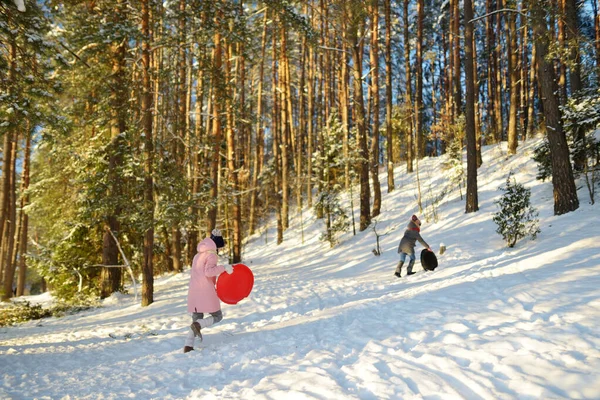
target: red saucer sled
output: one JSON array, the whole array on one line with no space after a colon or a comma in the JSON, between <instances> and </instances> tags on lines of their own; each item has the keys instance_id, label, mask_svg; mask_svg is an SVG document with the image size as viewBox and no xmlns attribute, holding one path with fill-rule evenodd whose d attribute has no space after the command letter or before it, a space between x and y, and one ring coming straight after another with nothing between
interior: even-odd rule
<instances>
[{"instance_id":1,"label":"red saucer sled","mask_svg":"<svg viewBox=\"0 0 600 400\"><path fill-rule=\"evenodd\" d=\"M216 286L217 295L222 302L229 304L236 304L240 301L248 296L253 288L254 278L252 271L245 264L237 264L233 265L233 272L230 274L224 272L219 275Z\"/></svg>"}]
</instances>

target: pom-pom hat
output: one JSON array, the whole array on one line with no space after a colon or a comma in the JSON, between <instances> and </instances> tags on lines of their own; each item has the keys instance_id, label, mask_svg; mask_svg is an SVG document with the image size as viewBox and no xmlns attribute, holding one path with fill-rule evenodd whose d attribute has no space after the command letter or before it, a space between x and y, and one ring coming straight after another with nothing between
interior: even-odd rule
<instances>
[{"instance_id":1,"label":"pom-pom hat","mask_svg":"<svg viewBox=\"0 0 600 400\"><path fill-rule=\"evenodd\" d=\"M225 242L223 238L220 230L216 228L212 230L210 238L214 241L217 248L217 249L222 248L225 246Z\"/></svg>"}]
</instances>

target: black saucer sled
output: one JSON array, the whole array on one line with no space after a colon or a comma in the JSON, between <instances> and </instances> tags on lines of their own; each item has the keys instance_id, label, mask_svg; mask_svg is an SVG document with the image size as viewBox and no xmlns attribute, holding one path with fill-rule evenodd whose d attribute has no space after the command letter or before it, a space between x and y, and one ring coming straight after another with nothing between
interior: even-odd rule
<instances>
[{"instance_id":1,"label":"black saucer sled","mask_svg":"<svg viewBox=\"0 0 600 400\"><path fill-rule=\"evenodd\" d=\"M431 252L426 249L421 250L420 258L421 264L424 270L431 271L435 270L436 269L438 265L438 261L436 256L434 252Z\"/></svg>"}]
</instances>

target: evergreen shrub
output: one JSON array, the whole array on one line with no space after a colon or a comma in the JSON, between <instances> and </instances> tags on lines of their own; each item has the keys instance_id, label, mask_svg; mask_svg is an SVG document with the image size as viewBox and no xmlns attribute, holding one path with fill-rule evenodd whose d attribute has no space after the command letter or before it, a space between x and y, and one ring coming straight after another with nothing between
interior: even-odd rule
<instances>
[{"instance_id":1,"label":"evergreen shrub","mask_svg":"<svg viewBox=\"0 0 600 400\"><path fill-rule=\"evenodd\" d=\"M498 226L496 232L500 234L510 248L514 247L517 241L525 237L530 236L533 241L540 232L539 226L538 213L536 209L530 204L531 191L521 184L517 183L510 173L506 181L506 186L499 188L505 193L502 197L494 203L499 206L500 210L493 215L493 220Z\"/></svg>"}]
</instances>

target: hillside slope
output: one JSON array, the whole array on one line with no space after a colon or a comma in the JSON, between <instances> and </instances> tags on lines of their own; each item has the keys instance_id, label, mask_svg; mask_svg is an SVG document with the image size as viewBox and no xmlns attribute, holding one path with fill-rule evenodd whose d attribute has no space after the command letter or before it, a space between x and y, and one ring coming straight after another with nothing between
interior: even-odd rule
<instances>
[{"instance_id":1,"label":"hillside slope","mask_svg":"<svg viewBox=\"0 0 600 400\"><path fill-rule=\"evenodd\" d=\"M589 204L586 188L579 190L581 208L564 216L553 216L552 185L535 180L536 166L530 159L535 140L521 146L517 156L507 158L504 146L486 146L478 180L480 212L465 215L458 188L452 188L437 206L438 222L425 220L432 208L426 208L421 234L436 252L443 242L448 251L439 257L440 267L434 272L419 271L415 276L397 279L393 274L398 257L396 249L410 214L417 213L415 175L407 176L402 165L395 170L397 190L388 194L384 184L382 214L377 220L377 232L387 234L381 238L382 256L374 256L375 234L371 229L353 236L351 232L342 235L340 245L333 249L318 239L322 226L309 209L293 218L282 245L276 246L273 223L248 240L243 258L256 274L252 296L235 306L223 305L224 321L205 331L205 341L190 354L181 353L189 320L185 305L189 272L156 279L155 303L142 309L130 295L110 297L102 308L57 319L53 318L0 329L0 398L159 399L433 399L600 398L600 211ZM539 209L541 233L535 241L523 240L513 249L506 248L491 219L500 190L510 170L532 191L532 203ZM425 159L418 165L422 192L428 203L449 185L441 166L445 158Z\"/></svg>"}]
</instances>

